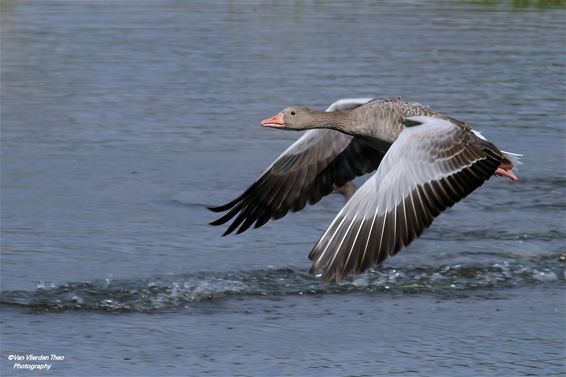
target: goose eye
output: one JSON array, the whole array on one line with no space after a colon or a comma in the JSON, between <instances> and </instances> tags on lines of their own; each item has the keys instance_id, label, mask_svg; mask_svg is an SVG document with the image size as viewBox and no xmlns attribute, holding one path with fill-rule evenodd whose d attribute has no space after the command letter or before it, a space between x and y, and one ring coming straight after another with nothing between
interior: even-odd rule
<instances>
[{"instance_id":1,"label":"goose eye","mask_svg":"<svg viewBox=\"0 0 566 377\"><path fill-rule=\"evenodd\" d=\"M295 111L291 111L290 115L291 113L291 115L295 115Z\"/></svg>"}]
</instances>

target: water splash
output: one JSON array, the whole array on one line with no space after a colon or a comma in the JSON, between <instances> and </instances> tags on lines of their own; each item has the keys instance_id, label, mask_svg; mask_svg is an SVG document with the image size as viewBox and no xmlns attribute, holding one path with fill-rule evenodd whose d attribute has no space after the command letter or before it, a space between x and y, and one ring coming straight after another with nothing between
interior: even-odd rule
<instances>
[{"instance_id":1,"label":"water splash","mask_svg":"<svg viewBox=\"0 0 566 377\"><path fill-rule=\"evenodd\" d=\"M35 291L0 291L0 304L18 306L37 312L74 310L120 312L150 312L185 309L198 306L202 302L213 302L224 298L252 296L273 297L288 295L315 295L344 293L352 291L376 294L387 292L399 292L408 293L431 292L441 294L481 289L499 289L538 284L563 284L566 279L563 255L553 256L521 262L502 262L489 265L447 265L435 268L418 266L401 269L383 268L372 270L349 281L337 284L322 284L312 276L293 268L283 268L221 273L217 272L189 274L174 274L145 279L120 280L109 277L99 280L56 285L52 283L40 282Z\"/></svg>"}]
</instances>

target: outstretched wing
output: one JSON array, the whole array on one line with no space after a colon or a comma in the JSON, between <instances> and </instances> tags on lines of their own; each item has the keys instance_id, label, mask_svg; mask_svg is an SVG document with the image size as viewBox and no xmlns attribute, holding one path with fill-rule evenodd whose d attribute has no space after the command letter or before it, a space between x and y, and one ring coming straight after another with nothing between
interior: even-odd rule
<instances>
[{"instance_id":1,"label":"outstretched wing","mask_svg":"<svg viewBox=\"0 0 566 377\"><path fill-rule=\"evenodd\" d=\"M221 225L236 217L223 235L229 234L239 227L237 234L246 231L254 222L256 228L262 226L270 219L279 219L290 211L299 211L307 205L316 203L323 197L332 192L333 188L341 186L356 177L375 170L378 166L389 145L383 145L380 150L361 139L332 130L324 129L314 129L308 131L282 154L274 162L243 194L225 205L210 209L216 212L229 211L223 216L210 224ZM360 106L371 99L366 98L341 100L332 104L326 111L345 111Z\"/></svg>"},{"instance_id":2,"label":"outstretched wing","mask_svg":"<svg viewBox=\"0 0 566 377\"><path fill-rule=\"evenodd\" d=\"M393 255L421 234L441 212L465 197L491 177L501 162L501 152L492 144L477 137L467 128L447 120L423 116L408 117L407 127L389 149L377 171L352 197L331 224L308 256L313 262L310 273L321 274L324 281L336 277L337 282L349 275L359 273Z\"/></svg>"}]
</instances>

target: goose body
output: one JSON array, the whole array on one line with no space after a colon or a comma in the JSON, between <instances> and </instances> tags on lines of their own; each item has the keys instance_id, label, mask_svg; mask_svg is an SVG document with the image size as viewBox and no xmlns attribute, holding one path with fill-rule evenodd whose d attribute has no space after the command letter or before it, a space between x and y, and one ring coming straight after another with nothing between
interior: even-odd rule
<instances>
[{"instance_id":1,"label":"goose body","mask_svg":"<svg viewBox=\"0 0 566 377\"><path fill-rule=\"evenodd\" d=\"M324 196L339 190L354 178L377 169L374 175L355 192L324 233L309 254L312 264L310 272L322 276L323 280L340 280L379 264L389 256L393 255L420 235L441 212L469 194L494 175L504 176L512 180L517 180L511 169L518 163L517 155L502 151L464 123L415 102L406 102L399 98L383 99L343 99L334 103L324 112L301 107L288 107L278 114L261 122L264 127L307 131L269 166L265 172L240 196L225 205L209 209L228 213L210 224L220 225L234 219L224 234L243 232L251 226L260 227L271 219L281 218L289 211L299 211L308 204L315 204Z\"/></svg>"}]
</instances>

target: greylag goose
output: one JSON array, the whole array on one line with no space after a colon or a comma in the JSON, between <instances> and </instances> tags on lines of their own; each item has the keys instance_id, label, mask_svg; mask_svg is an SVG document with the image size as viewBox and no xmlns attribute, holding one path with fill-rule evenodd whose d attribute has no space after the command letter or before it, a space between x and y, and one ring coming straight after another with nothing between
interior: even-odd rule
<instances>
[{"instance_id":1,"label":"greylag goose","mask_svg":"<svg viewBox=\"0 0 566 377\"><path fill-rule=\"evenodd\" d=\"M329 282L333 277L338 281L377 265L409 244L423 232L441 212L465 197L494 175L506 177L513 181L517 179L512 169L518 162L518 155L503 151L474 131L467 124L415 102L406 102L397 97L389 99L349 99L337 101L324 112L300 106L287 107L276 115L262 121L261 126L289 130L308 130L305 134L280 155L254 183L238 197L225 205L209 209L216 212L229 211L211 225L221 225L235 218L223 235L229 234L238 228L237 233L245 232L253 223L257 229L271 219L279 219L289 211L299 211L308 204L313 204L354 178L377 169L376 173L359 188L334 219L309 254L312 264L310 272Z\"/></svg>"}]
</instances>

